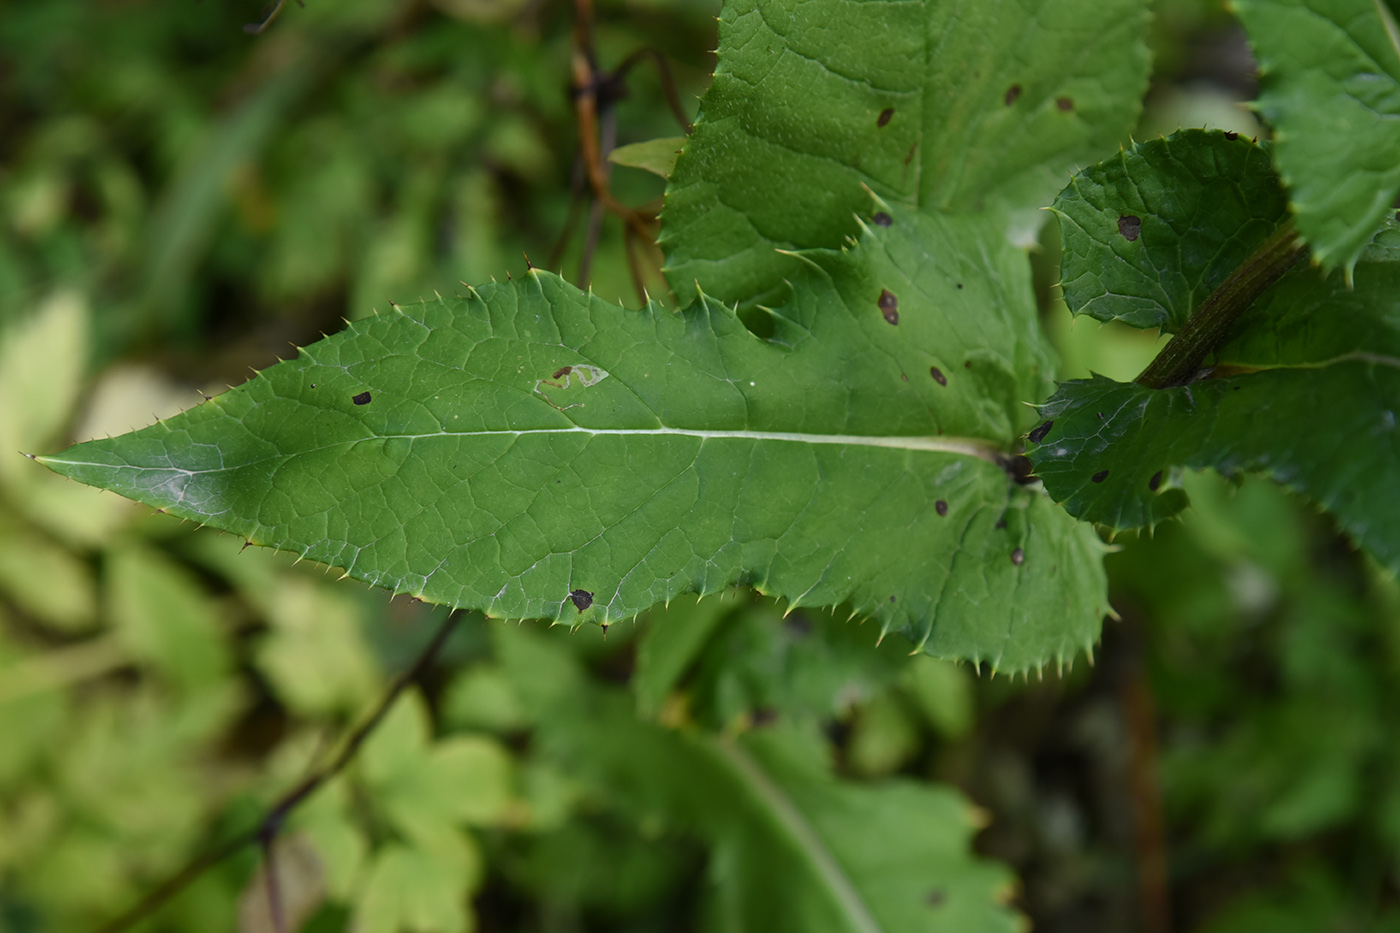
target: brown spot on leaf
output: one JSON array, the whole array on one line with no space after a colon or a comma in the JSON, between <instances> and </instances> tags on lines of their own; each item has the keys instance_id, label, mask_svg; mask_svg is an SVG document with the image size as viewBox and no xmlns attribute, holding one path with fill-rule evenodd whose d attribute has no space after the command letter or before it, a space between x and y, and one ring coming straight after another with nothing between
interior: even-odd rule
<instances>
[{"instance_id":1,"label":"brown spot on leaf","mask_svg":"<svg viewBox=\"0 0 1400 933\"><path fill-rule=\"evenodd\" d=\"M1013 105L1020 96L1022 92L1022 87L1018 84L1012 84L1006 91L1004 97L1004 102L1007 107Z\"/></svg>"},{"instance_id":2,"label":"brown spot on leaf","mask_svg":"<svg viewBox=\"0 0 1400 933\"><path fill-rule=\"evenodd\" d=\"M889 289L882 289L878 301L878 305L886 321L892 325L897 325L899 320L897 298Z\"/></svg>"},{"instance_id":3,"label":"brown spot on leaf","mask_svg":"<svg viewBox=\"0 0 1400 933\"><path fill-rule=\"evenodd\" d=\"M770 726L777 722L779 715L778 711L772 707L761 707L754 710L751 716L752 726L760 728Z\"/></svg>"},{"instance_id":4,"label":"brown spot on leaf","mask_svg":"<svg viewBox=\"0 0 1400 933\"><path fill-rule=\"evenodd\" d=\"M972 362L969 360L964 362L964 368L971 371L972 366Z\"/></svg>"},{"instance_id":5,"label":"brown spot on leaf","mask_svg":"<svg viewBox=\"0 0 1400 933\"><path fill-rule=\"evenodd\" d=\"M1140 236L1141 219L1135 215L1125 215L1118 218L1118 229L1120 234L1130 242L1138 240Z\"/></svg>"},{"instance_id":6,"label":"brown spot on leaf","mask_svg":"<svg viewBox=\"0 0 1400 933\"><path fill-rule=\"evenodd\" d=\"M896 597L895 595L891 595L889 599L890 603L895 603L896 601Z\"/></svg>"},{"instance_id":7,"label":"brown spot on leaf","mask_svg":"<svg viewBox=\"0 0 1400 933\"><path fill-rule=\"evenodd\" d=\"M1160 487L1163 476L1163 471L1159 470L1150 478L1148 484L1151 491L1156 492Z\"/></svg>"},{"instance_id":8,"label":"brown spot on leaf","mask_svg":"<svg viewBox=\"0 0 1400 933\"><path fill-rule=\"evenodd\" d=\"M365 405L371 403L371 393L368 391L364 391L352 397L352 402L356 405Z\"/></svg>"},{"instance_id":9,"label":"brown spot on leaf","mask_svg":"<svg viewBox=\"0 0 1400 933\"><path fill-rule=\"evenodd\" d=\"M892 218L888 213L882 212L878 212L873 215L873 222L877 225L883 227L890 227L892 224Z\"/></svg>"},{"instance_id":10,"label":"brown spot on leaf","mask_svg":"<svg viewBox=\"0 0 1400 933\"><path fill-rule=\"evenodd\" d=\"M1110 471L1106 469L1093 474L1091 481L1095 483L1102 483L1108 476Z\"/></svg>"},{"instance_id":11,"label":"brown spot on leaf","mask_svg":"<svg viewBox=\"0 0 1400 933\"><path fill-rule=\"evenodd\" d=\"M936 513L941 517L946 517L948 510L948 505L946 501L941 499L936 501L935 508Z\"/></svg>"},{"instance_id":12,"label":"brown spot on leaf","mask_svg":"<svg viewBox=\"0 0 1400 933\"><path fill-rule=\"evenodd\" d=\"M930 367L930 373L933 379L941 386L947 387L947 378L938 367Z\"/></svg>"},{"instance_id":13,"label":"brown spot on leaf","mask_svg":"<svg viewBox=\"0 0 1400 933\"><path fill-rule=\"evenodd\" d=\"M1029 433L1028 438L1032 443L1038 444L1042 442L1051 430L1054 424L1053 420L1048 420L1038 426Z\"/></svg>"},{"instance_id":14,"label":"brown spot on leaf","mask_svg":"<svg viewBox=\"0 0 1400 933\"><path fill-rule=\"evenodd\" d=\"M593 604L594 593L581 589L577 589L569 592L569 598L580 612L589 608Z\"/></svg>"},{"instance_id":15,"label":"brown spot on leaf","mask_svg":"<svg viewBox=\"0 0 1400 933\"><path fill-rule=\"evenodd\" d=\"M894 114L894 108L886 108L881 111L877 118L877 127L883 128L890 122Z\"/></svg>"},{"instance_id":16,"label":"brown spot on leaf","mask_svg":"<svg viewBox=\"0 0 1400 933\"><path fill-rule=\"evenodd\" d=\"M1023 564L1025 559L1024 549L1017 547L1019 548L1014 549L1011 555L1011 561L1015 566L1019 566Z\"/></svg>"},{"instance_id":17,"label":"brown spot on leaf","mask_svg":"<svg viewBox=\"0 0 1400 933\"><path fill-rule=\"evenodd\" d=\"M551 378L556 379L571 374L572 370L572 366L567 365L560 368L554 372Z\"/></svg>"},{"instance_id":18,"label":"brown spot on leaf","mask_svg":"<svg viewBox=\"0 0 1400 933\"><path fill-rule=\"evenodd\" d=\"M1068 112L1074 110L1074 103L1071 97L1066 96L1062 96L1056 99L1056 105L1059 110L1063 112Z\"/></svg>"},{"instance_id":19,"label":"brown spot on leaf","mask_svg":"<svg viewBox=\"0 0 1400 933\"><path fill-rule=\"evenodd\" d=\"M939 907L945 903L947 899L945 892L941 889L935 888L929 891L925 898L925 902L928 907L933 908Z\"/></svg>"},{"instance_id":20,"label":"brown spot on leaf","mask_svg":"<svg viewBox=\"0 0 1400 933\"><path fill-rule=\"evenodd\" d=\"M1003 518L997 521L993 527L997 530L1001 530L1006 528L1007 526L1006 520Z\"/></svg>"}]
</instances>

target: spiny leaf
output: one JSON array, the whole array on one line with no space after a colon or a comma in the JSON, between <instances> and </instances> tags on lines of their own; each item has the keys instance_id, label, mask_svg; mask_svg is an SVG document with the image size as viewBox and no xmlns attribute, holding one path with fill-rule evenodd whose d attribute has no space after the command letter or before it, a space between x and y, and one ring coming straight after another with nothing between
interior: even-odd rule
<instances>
[{"instance_id":1,"label":"spiny leaf","mask_svg":"<svg viewBox=\"0 0 1400 933\"><path fill-rule=\"evenodd\" d=\"M1238 335L1218 350L1214 376L1185 386L1155 390L1102 378L1064 383L1040 412L1044 420L1031 433L1030 457L1050 494L1076 516L1118 528L1150 527L1183 507L1186 500L1172 476L1179 467L1214 468L1225 474L1260 472L1300 492L1334 514L1344 529L1393 571L1400 571L1400 501L1392 492L1400 482L1400 434L1396 430L1400 398L1400 226L1392 218L1355 268L1355 288L1348 288L1340 271L1325 277L1312 268L1294 269L1238 321Z\"/></svg>"},{"instance_id":2,"label":"spiny leaf","mask_svg":"<svg viewBox=\"0 0 1400 933\"><path fill-rule=\"evenodd\" d=\"M984 659L1015 672L1090 644L1105 608L1099 541L1007 472L1015 437L1028 425L1024 400L1044 392L1048 360L1036 333L1024 259L988 221L934 219L892 208L852 251L804 254L790 306L773 311L773 341L753 337L731 310L707 299L678 314L654 306L635 313L589 297L545 272L359 322L242 386L161 424L120 438L91 441L43 461L60 473L337 567L360 579L425 599L508 617L611 623L685 592L713 593L740 581L799 605L848 603L935 654Z\"/></svg>"},{"instance_id":3,"label":"spiny leaf","mask_svg":"<svg viewBox=\"0 0 1400 933\"><path fill-rule=\"evenodd\" d=\"M851 216L865 208L867 188L884 198L934 211L990 211L1009 224L1008 211L1038 208L1072 167L1095 157L1126 134L1137 115L1149 68L1143 40L1148 8L1137 0L977 0L902 0L890 3L854 3L833 0L745 0L725 4L720 19L720 57L712 87L667 191L663 236L671 285L685 302L701 290L727 303L773 303L793 267L773 262L773 250L836 246L856 229Z\"/></svg>"},{"instance_id":4,"label":"spiny leaf","mask_svg":"<svg viewBox=\"0 0 1400 933\"><path fill-rule=\"evenodd\" d=\"M1261 92L1257 108L1274 130L1275 159L1287 185L1298 228L1323 269L1342 267L1349 272L1400 191L1400 32L1392 11L1380 0L1233 0L1232 6L1244 24L1260 65Z\"/></svg>"},{"instance_id":5,"label":"spiny leaf","mask_svg":"<svg viewBox=\"0 0 1400 933\"><path fill-rule=\"evenodd\" d=\"M1287 217L1287 202L1265 149L1235 134L1189 130L1134 146L1119 156L1079 172L1054 201L1064 243L1062 287L1069 309L1103 321L1118 320L1135 327L1177 331L1212 291Z\"/></svg>"}]
</instances>

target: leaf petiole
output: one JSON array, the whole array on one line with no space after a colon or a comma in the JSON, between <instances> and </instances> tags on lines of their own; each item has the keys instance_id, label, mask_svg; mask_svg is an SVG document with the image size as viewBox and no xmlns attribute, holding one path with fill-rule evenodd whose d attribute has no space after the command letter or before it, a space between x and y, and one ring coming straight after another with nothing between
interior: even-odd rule
<instances>
[{"instance_id":1,"label":"leaf petiole","mask_svg":"<svg viewBox=\"0 0 1400 933\"><path fill-rule=\"evenodd\" d=\"M1135 381L1138 385L1154 389L1184 385L1192 381L1206 357L1221 341L1242 312L1309 252L1307 245L1301 242L1292 220L1287 220L1266 240L1214 291Z\"/></svg>"}]
</instances>

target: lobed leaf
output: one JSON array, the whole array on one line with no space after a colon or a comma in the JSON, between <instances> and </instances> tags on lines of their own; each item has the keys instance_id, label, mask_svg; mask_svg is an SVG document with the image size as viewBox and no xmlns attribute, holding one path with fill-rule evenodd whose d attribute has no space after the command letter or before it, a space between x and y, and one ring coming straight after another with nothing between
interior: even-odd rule
<instances>
[{"instance_id":1,"label":"lobed leaf","mask_svg":"<svg viewBox=\"0 0 1400 933\"><path fill-rule=\"evenodd\" d=\"M1257 109L1274 130L1275 160L1288 189L1299 232L1310 246L1316 261L1325 269L1341 267L1350 271L1400 191L1400 38L1394 13L1380 0L1233 0L1233 8L1244 24L1260 66L1261 90Z\"/></svg>"},{"instance_id":2,"label":"lobed leaf","mask_svg":"<svg viewBox=\"0 0 1400 933\"><path fill-rule=\"evenodd\" d=\"M1053 202L1064 244L1061 279L1064 298L1071 311L1104 321L1117 320L1135 327L1177 331L1203 301L1287 218L1287 202L1265 148L1231 133L1188 130L1136 145L1112 159L1079 172Z\"/></svg>"},{"instance_id":3,"label":"lobed leaf","mask_svg":"<svg viewBox=\"0 0 1400 933\"><path fill-rule=\"evenodd\" d=\"M1392 493L1400 479L1400 435L1395 431L1400 403L1400 225L1393 218L1361 257L1350 289L1340 271L1325 277L1312 268L1296 269L1284 278L1239 320L1237 336L1219 349L1215 377L1160 391L1099 378L1064 383L1040 412L1045 419L1031 434L1030 456L1049 493L1076 516L1118 528L1149 527L1180 510L1187 502L1173 475L1178 468L1213 468L1227 475L1257 471L1297 490L1335 515L1343 528L1391 571L1400 571L1400 502Z\"/></svg>"},{"instance_id":4,"label":"lobed leaf","mask_svg":"<svg viewBox=\"0 0 1400 933\"><path fill-rule=\"evenodd\" d=\"M345 569L349 575L427 600L509 617L610 623L686 592L715 593L738 581L804 606L842 604L904 633L930 653L989 660L1015 672L1091 643L1106 605L1096 536L1008 475L1012 446L1028 421L1022 400L1044 392L1049 361L1035 328L1025 259L986 221L929 218L891 208L852 250L803 254L792 305L773 311L774 338L760 341L731 311L706 298L681 314L653 306L636 313L608 305L545 273L357 322L242 386L162 423L120 438L90 441L42 461L57 471L194 520Z\"/></svg>"},{"instance_id":5,"label":"lobed leaf","mask_svg":"<svg viewBox=\"0 0 1400 933\"><path fill-rule=\"evenodd\" d=\"M941 212L989 211L1006 224L1009 210L1039 207L1069 170L1117 142L1135 122L1150 67L1143 40L1148 13L1139 0L899 0L869 4L830 0L747 0L726 3L720 17L720 58L693 133L678 161L667 190L663 236L669 283L684 303L702 291L727 303L774 303L795 265L775 262L773 251L836 246L856 230L854 215L864 210L869 189L887 200Z\"/></svg>"}]
</instances>

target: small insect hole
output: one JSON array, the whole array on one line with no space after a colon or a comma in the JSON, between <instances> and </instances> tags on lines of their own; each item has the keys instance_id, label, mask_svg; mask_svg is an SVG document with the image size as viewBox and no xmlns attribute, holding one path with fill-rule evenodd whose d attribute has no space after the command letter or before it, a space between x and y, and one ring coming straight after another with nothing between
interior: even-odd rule
<instances>
[{"instance_id":1,"label":"small insect hole","mask_svg":"<svg viewBox=\"0 0 1400 933\"><path fill-rule=\"evenodd\" d=\"M352 402L356 405L365 405L371 403L371 393L368 391L364 391L352 397Z\"/></svg>"},{"instance_id":2,"label":"small insect hole","mask_svg":"<svg viewBox=\"0 0 1400 933\"><path fill-rule=\"evenodd\" d=\"M948 513L948 503L944 500L937 500L935 504L935 512L941 517L945 517Z\"/></svg>"},{"instance_id":3,"label":"small insect hole","mask_svg":"<svg viewBox=\"0 0 1400 933\"><path fill-rule=\"evenodd\" d=\"M1018 84L1012 84L1006 91L1004 97L1004 102L1007 107L1013 105L1020 96L1022 92L1022 87Z\"/></svg>"},{"instance_id":4,"label":"small insect hole","mask_svg":"<svg viewBox=\"0 0 1400 933\"><path fill-rule=\"evenodd\" d=\"M882 227L890 227L893 221L891 216L884 212L878 212L873 215L872 219L875 224Z\"/></svg>"},{"instance_id":5,"label":"small insect hole","mask_svg":"<svg viewBox=\"0 0 1400 933\"><path fill-rule=\"evenodd\" d=\"M1048 420L1029 432L1028 439L1033 443L1038 444L1042 442L1053 427L1054 420Z\"/></svg>"},{"instance_id":6,"label":"small insect hole","mask_svg":"<svg viewBox=\"0 0 1400 933\"><path fill-rule=\"evenodd\" d=\"M1160 487L1163 477L1163 471L1160 470L1155 473L1151 477L1148 484L1151 491L1156 492Z\"/></svg>"},{"instance_id":7,"label":"small insect hole","mask_svg":"<svg viewBox=\"0 0 1400 933\"><path fill-rule=\"evenodd\" d=\"M877 127L883 128L890 122L894 114L894 108L886 108L881 111L877 118Z\"/></svg>"},{"instance_id":8,"label":"small insect hole","mask_svg":"<svg viewBox=\"0 0 1400 933\"><path fill-rule=\"evenodd\" d=\"M1124 215L1119 218L1117 223L1119 232L1125 239L1131 242L1139 239L1140 235L1141 221L1139 217L1135 215Z\"/></svg>"},{"instance_id":9,"label":"small insect hole","mask_svg":"<svg viewBox=\"0 0 1400 933\"><path fill-rule=\"evenodd\" d=\"M1071 97L1066 96L1062 96L1056 99L1057 108L1063 112L1068 112L1074 110L1074 103Z\"/></svg>"},{"instance_id":10,"label":"small insect hole","mask_svg":"<svg viewBox=\"0 0 1400 933\"><path fill-rule=\"evenodd\" d=\"M1101 483L1105 481L1109 474L1109 470L1105 469L1094 474L1091 478L1092 482L1096 483Z\"/></svg>"},{"instance_id":11,"label":"small insect hole","mask_svg":"<svg viewBox=\"0 0 1400 933\"><path fill-rule=\"evenodd\" d=\"M586 610L592 605L594 597L594 593L581 589L577 589L569 592L569 598L580 612Z\"/></svg>"},{"instance_id":12,"label":"small insect hole","mask_svg":"<svg viewBox=\"0 0 1400 933\"><path fill-rule=\"evenodd\" d=\"M930 373L933 379L941 386L946 387L948 383L946 376L943 373L938 367L930 367Z\"/></svg>"}]
</instances>

